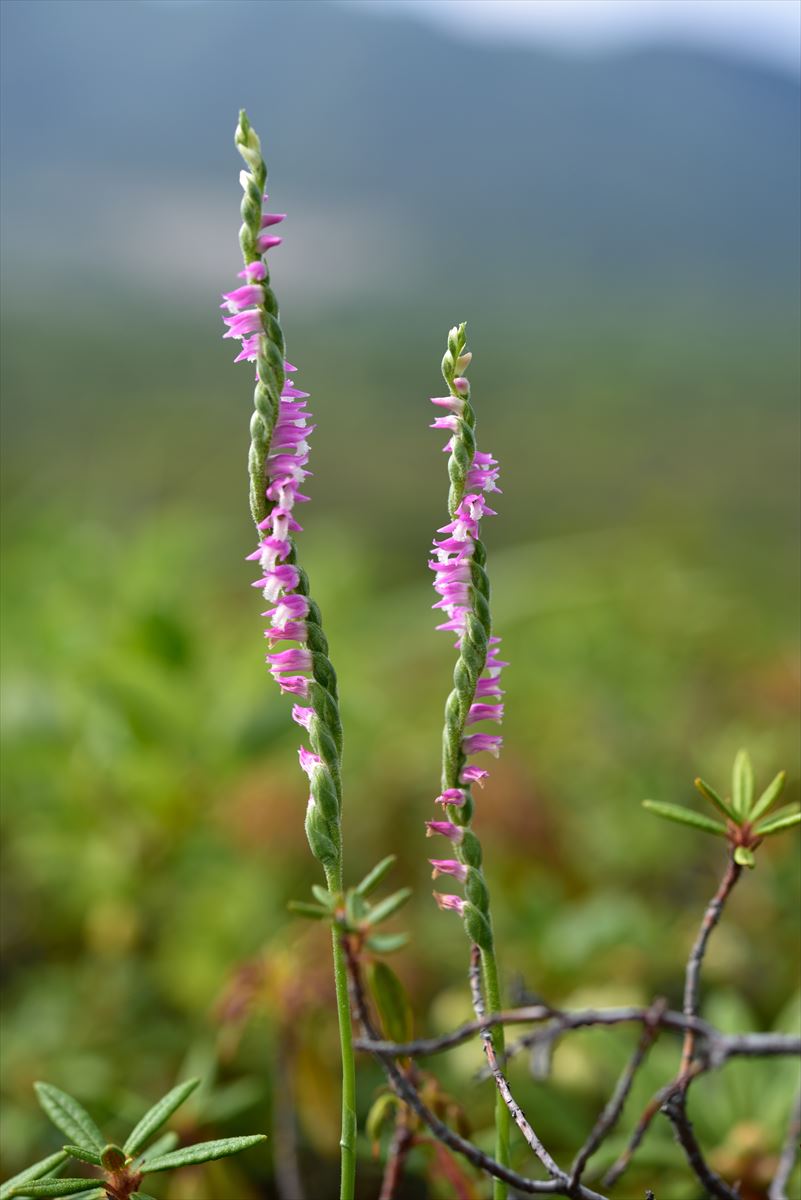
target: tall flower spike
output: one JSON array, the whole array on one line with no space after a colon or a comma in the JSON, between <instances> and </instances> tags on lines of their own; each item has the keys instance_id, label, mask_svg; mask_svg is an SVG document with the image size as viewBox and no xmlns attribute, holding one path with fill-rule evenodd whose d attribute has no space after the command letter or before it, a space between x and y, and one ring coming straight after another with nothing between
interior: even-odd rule
<instances>
[{"instance_id":1,"label":"tall flower spike","mask_svg":"<svg viewBox=\"0 0 801 1200\"><path fill-rule=\"evenodd\" d=\"M427 834L448 837L456 858L431 861L436 876L446 873L464 885L465 898L433 893L440 910L456 913L462 920L468 936L480 949L487 1011L500 1011L501 1001L490 911L489 892L483 876L481 842L470 827L474 806L472 783L483 783L488 771L467 760L471 755L487 752L497 757L503 739L496 733L464 731L486 721L500 722L503 716L502 691L499 680L504 663L499 656L499 638L492 636L485 549L480 534L481 518L495 514L486 501L486 493L497 492L498 464L491 454L476 450L475 415L470 400L470 385L465 373L473 356L466 350L465 324L451 329L441 368L449 395L431 399L433 404L448 415L436 417L431 426L451 433L444 449L449 455L449 522L439 529L440 538L434 540L431 567L438 599L433 607L442 611L447 619L436 628L455 633L458 657L454 672L454 687L445 705L441 792L435 801L443 807L447 820L427 821ZM506 1165L509 1161L509 1112L500 1095L496 1103L496 1158ZM504 1045L502 1026L493 1030L494 1045L502 1057ZM502 1200L506 1193L505 1184L494 1181L494 1200Z\"/></svg>"},{"instance_id":2,"label":"tall flower spike","mask_svg":"<svg viewBox=\"0 0 801 1200\"><path fill-rule=\"evenodd\" d=\"M260 539L249 559L257 563L262 575L253 582L272 606L263 613L271 622L265 633L271 648L265 659L282 692L307 700L308 706L294 705L293 718L307 730L321 769L310 775L311 799L305 823L310 846L328 874L341 872L340 763L342 745L335 672L330 662L319 610L309 594L308 578L296 560L294 534L302 530L294 514L295 506L308 498L299 491L308 474L309 438L313 430L306 404L308 394L291 382L296 368L287 361L277 305L264 255L282 239L264 236L260 231L283 221L285 214L262 213L266 172L258 139L243 111L236 133L236 144L248 167L239 175L243 191L240 243L244 259L243 284L223 296L225 336L240 340L243 348L236 359L256 362L256 379L249 460L251 509ZM286 640L301 646L274 651L275 644Z\"/></svg>"},{"instance_id":3,"label":"tall flower spike","mask_svg":"<svg viewBox=\"0 0 801 1200\"><path fill-rule=\"evenodd\" d=\"M248 168L239 174L243 192L240 243L244 260L243 284L222 296L227 338L239 339L242 348L236 359L257 364L249 457L250 505L259 538L256 550L248 557L259 565L261 576L254 582L270 605L263 615L271 622L265 634L271 648L266 661L282 692L302 698L306 704L294 704L291 717L307 731L311 750L300 747L300 765L309 777L309 798L304 826L313 855L322 863L330 893L340 895L343 888L341 817L341 770L342 738L336 680L318 607L310 596L308 576L297 562L294 535L302 529L294 514L296 505L309 499L299 491L308 473L310 415L305 406L307 395L289 379L297 368L286 361L284 337L265 255L283 240L263 231L283 221L285 215L262 212L267 173L256 134L242 110L236 132L236 144ZM355 1184L355 1075L345 959L338 931L332 928L335 979L343 1068L341 1200L353 1200ZM272 648L282 640L300 644L280 651Z\"/></svg>"}]
</instances>

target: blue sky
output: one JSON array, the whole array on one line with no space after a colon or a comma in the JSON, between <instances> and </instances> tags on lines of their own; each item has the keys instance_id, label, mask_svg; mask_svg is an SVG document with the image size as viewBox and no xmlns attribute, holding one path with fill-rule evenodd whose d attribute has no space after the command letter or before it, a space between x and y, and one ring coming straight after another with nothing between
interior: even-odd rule
<instances>
[{"instance_id":1,"label":"blue sky","mask_svg":"<svg viewBox=\"0 0 801 1200\"><path fill-rule=\"evenodd\" d=\"M662 41L708 47L768 61L801 73L801 0L349 0L354 4L379 16L385 14L405 14L442 25L467 37L500 40L529 39L533 42L580 53Z\"/></svg>"}]
</instances>

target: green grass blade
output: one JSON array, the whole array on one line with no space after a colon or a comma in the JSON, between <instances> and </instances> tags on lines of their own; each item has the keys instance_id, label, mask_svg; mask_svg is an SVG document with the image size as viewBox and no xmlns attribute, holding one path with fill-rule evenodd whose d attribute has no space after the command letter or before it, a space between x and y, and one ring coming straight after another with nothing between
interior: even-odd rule
<instances>
[{"instance_id":1,"label":"green grass blade","mask_svg":"<svg viewBox=\"0 0 801 1200\"><path fill-rule=\"evenodd\" d=\"M0 1187L0 1200L8 1200L17 1186L36 1180L48 1175L64 1164L68 1158L68 1154L62 1150L32 1165L3 1183Z\"/></svg>"},{"instance_id":2,"label":"green grass blade","mask_svg":"<svg viewBox=\"0 0 801 1200\"><path fill-rule=\"evenodd\" d=\"M105 1139L92 1118L75 1099L55 1086L42 1082L36 1082L34 1086L40 1105L56 1127L65 1134L71 1143L78 1145L87 1150L103 1151Z\"/></svg>"},{"instance_id":3,"label":"green grass blade","mask_svg":"<svg viewBox=\"0 0 801 1200\"><path fill-rule=\"evenodd\" d=\"M642 805L650 811L672 821L700 829L718 836L727 837L726 827L710 818L683 807L651 800L644 800Z\"/></svg>"},{"instance_id":4,"label":"green grass blade","mask_svg":"<svg viewBox=\"0 0 801 1200\"><path fill-rule=\"evenodd\" d=\"M142 1148L199 1085L200 1079L193 1078L176 1086L156 1103L142 1118L128 1137L123 1148L126 1153L132 1155L138 1153Z\"/></svg>"},{"instance_id":5,"label":"green grass blade","mask_svg":"<svg viewBox=\"0 0 801 1200\"><path fill-rule=\"evenodd\" d=\"M142 1174L154 1173L179 1167L207 1162L236 1154L266 1140L266 1134L257 1134L243 1137L237 1137L196 1144L156 1158L143 1164Z\"/></svg>"},{"instance_id":6,"label":"green grass blade","mask_svg":"<svg viewBox=\"0 0 801 1200\"><path fill-rule=\"evenodd\" d=\"M784 787L786 779L786 771L780 771L761 795L754 805L749 815L749 819L754 822L767 812L779 797Z\"/></svg>"}]
</instances>

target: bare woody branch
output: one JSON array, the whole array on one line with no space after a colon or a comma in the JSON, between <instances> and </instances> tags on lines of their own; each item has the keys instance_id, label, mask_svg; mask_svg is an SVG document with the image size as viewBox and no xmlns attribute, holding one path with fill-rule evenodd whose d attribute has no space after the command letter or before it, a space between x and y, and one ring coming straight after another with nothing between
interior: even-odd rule
<instances>
[{"instance_id":1,"label":"bare woody branch","mask_svg":"<svg viewBox=\"0 0 801 1200\"><path fill-rule=\"evenodd\" d=\"M451 1129L427 1107L417 1091L396 1064L392 1054L372 1049L373 1045L381 1045L380 1037L373 1023L367 1006L360 968L348 938L344 936L343 941L353 1010L367 1037L361 1039L361 1048L369 1048L383 1067L397 1093L428 1127L438 1140L488 1174L509 1184L518 1191L530 1195L570 1195L573 1200L607 1200L603 1196L580 1184L573 1192L567 1193L568 1177L563 1172L560 1179L536 1180L524 1176L500 1163Z\"/></svg>"},{"instance_id":2,"label":"bare woody branch","mask_svg":"<svg viewBox=\"0 0 801 1200\"><path fill-rule=\"evenodd\" d=\"M801 1093L798 1094L790 1117L785 1142L782 1150L776 1172L770 1187L768 1195L770 1200L788 1200L787 1186L793 1169L798 1151L799 1141L801 1137Z\"/></svg>"},{"instance_id":3,"label":"bare woody branch","mask_svg":"<svg viewBox=\"0 0 801 1200\"><path fill-rule=\"evenodd\" d=\"M707 1163L697 1140L686 1110L686 1090L677 1090L663 1106L662 1110L671 1122L678 1142L684 1152L690 1166L709 1195L719 1200L740 1200L739 1193L727 1185Z\"/></svg>"},{"instance_id":4,"label":"bare woody branch","mask_svg":"<svg viewBox=\"0 0 801 1200\"><path fill-rule=\"evenodd\" d=\"M476 1017L484 1023L480 1030L484 1051L490 1071L495 1081L498 1091L524 1138L551 1177L557 1180L565 1175L545 1148L512 1094L509 1084L500 1068L494 1046L491 1028L486 1022L486 1014L481 979L481 951L475 944L471 949L469 978L472 1001Z\"/></svg>"},{"instance_id":5,"label":"bare woody branch","mask_svg":"<svg viewBox=\"0 0 801 1200\"><path fill-rule=\"evenodd\" d=\"M601 1113L586 1141L577 1154L570 1173L570 1182L574 1186L579 1182L589 1160L615 1126L620 1116L632 1086L637 1071L643 1062L659 1031L659 1019L666 1007L664 1000L657 1000L651 1008L651 1018L644 1026L639 1042L623 1071L609 1101Z\"/></svg>"}]
</instances>

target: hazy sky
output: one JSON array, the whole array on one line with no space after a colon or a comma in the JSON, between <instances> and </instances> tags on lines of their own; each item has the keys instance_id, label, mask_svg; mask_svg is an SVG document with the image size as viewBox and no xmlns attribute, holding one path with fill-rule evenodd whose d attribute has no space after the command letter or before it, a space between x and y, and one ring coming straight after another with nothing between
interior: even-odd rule
<instances>
[{"instance_id":1,"label":"hazy sky","mask_svg":"<svg viewBox=\"0 0 801 1200\"><path fill-rule=\"evenodd\" d=\"M523 37L559 48L586 51L666 40L724 49L751 57L759 57L801 72L801 0L349 0L376 13L408 13L461 31L465 36L517 40Z\"/></svg>"}]
</instances>

